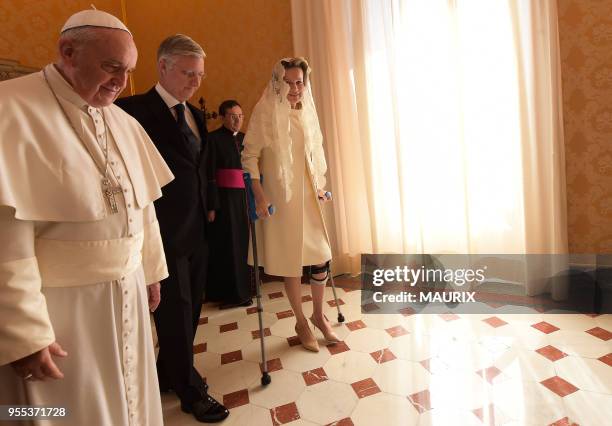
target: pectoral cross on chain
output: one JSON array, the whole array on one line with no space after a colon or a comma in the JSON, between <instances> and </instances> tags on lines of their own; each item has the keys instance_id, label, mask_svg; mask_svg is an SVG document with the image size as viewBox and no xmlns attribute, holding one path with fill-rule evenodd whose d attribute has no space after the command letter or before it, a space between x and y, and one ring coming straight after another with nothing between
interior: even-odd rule
<instances>
[{"instance_id":1,"label":"pectoral cross on chain","mask_svg":"<svg viewBox=\"0 0 612 426\"><path fill-rule=\"evenodd\" d=\"M112 215L118 213L118 207L117 203L115 199L115 194L121 193L122 191L120 187L112 187L109 179L105 177L102 181L102 188L104 195L107 199L110 209Z\"/></svg>"}]
</instances>

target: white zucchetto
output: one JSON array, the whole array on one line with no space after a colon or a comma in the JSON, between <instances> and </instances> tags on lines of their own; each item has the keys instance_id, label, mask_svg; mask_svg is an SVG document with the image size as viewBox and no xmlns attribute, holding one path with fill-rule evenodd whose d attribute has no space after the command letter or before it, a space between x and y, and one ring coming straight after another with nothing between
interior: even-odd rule
<instances>
[{"instance_id":1,"label":"white zucchetto","mask_svg":"<svg viewBox=\"0 0 612 426\"><path fill-rule=\"evenodd\" d=\"M123 22L114 16L106 12L98 10L84 10L71 15L62 28L60 34L67 30L87 26L107 28L118 29L125 31L132 35Z\"/></svg>"}]
</instances>

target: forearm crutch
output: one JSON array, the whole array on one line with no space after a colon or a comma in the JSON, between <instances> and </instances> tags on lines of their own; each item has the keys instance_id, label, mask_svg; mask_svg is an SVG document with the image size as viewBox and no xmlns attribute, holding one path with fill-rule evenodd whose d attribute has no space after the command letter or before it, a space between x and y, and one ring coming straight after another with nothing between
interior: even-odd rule
<instances>
[{"instance_id":1,"label":"forearm crutch","mask_svg":"<svg viewBox=\"0 0 612 426\"><path fill-rule=\"evenodd\" d=\"M340 304L338 303L338 299L335 286L332 272L331 267L331 259L327 264L327 271L331 285L334 299L338 314L337 318L339 323L342 323L346 320L341 312ZM324 199L331 200L332 196L331 192L327 191L324 195L324 197L317 197L323 201Z\"/></svg>"},{"instance_id":2,"label":"forearm crutch","mask_svg":"<svg viewBox=\"0 0 612 426\"><path fill-rule=\"evenodd\" d=\"M259 326L261 355L262 363L262 371L261 384L265 386L271 383L271 378L268 371L265 349L265 336L262 315L263 310L261 302L261 286L259 272L255 223L258 219L250 174L245 172L243 175L245 185L247 200L247 206L251 239L253 258L253 264L255 279L257 310ZM274 213L274 208L271 204L268 208L270 214Z\"/></svg>"}]
</instances>

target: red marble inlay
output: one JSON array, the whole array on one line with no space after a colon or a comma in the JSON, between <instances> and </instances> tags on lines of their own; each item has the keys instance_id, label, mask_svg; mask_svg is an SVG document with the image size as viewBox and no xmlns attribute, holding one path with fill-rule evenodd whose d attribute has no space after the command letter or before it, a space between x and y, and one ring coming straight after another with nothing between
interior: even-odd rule
<instances>
[{"instance_id":1,"label":"red marble inlay","mask_svg":"<svg viewBox=\"0 0 612 426\"><path fill-rule=\"evenodd\" d=\"M475 416L482 422L488 421L488 426L493 426L497 425L495 418L495 408L494 404L490 404L487 406L472 410Z\"/></svg>"},{"instance_id":2,"label":"red marble inlay","mask_svg":"<svg viewBox=\"0 0 612 426\"><path fill-rule=\"evenodd\" d=\"M492 327L497 328L503 326L507 324L508 323L495 316L482 320L486 323Z\"/></svg>"},{"instance_id":3,"label":"red marble inlay","mask_svg":"<svg viewBox=\"0 0 612 426\"><path fill-rule=\"evenodd\" d=\"M385 348L385 349L377 351L370 353L370 354L375 361L379 364L380 364L396 359L396 357L389 349Z\"/></svg>"},{"instance_id":4,"label":"red marble inlay","mask_svg":"<svg viewBox=\"0 0 612 426\"><path fill-rule=\"evenodd\" d=\"M549 334L559 330L559 328L551 324L544 321L541 322L536 324L531 325L531 328L532 327L542 332L542 333Z\"/></svg>"},{"instance_id":5,"label":"red marble inlay","mask_svg":"<svg viewBox=\"0 0 612 426\"><path fill-rule=\"evenodd\" d=\"M251 332L253 339L259 339L260 337L260 330L253 330ZM270 336L271 334L271 332L269 328L264 328L264 336Z\"/></svg>"},{"instance_id":6,"label":"red marble inlay","mask_svg":"<svg viewBox=\"0 0 612 426\"><path fill-rule=\"evenodd\" d=\"M493 384L493 380L500 374L502 373L501 370L494 366L492 366L485 369L479 370L476 373L482 377L486 380L491 384Z\"/></svg>"},{"instance_id":7,"label":"red marble inlay","mask_svg":"<svg viewBox=\"0 0 612 426\"><path fill-rule=\"evenodd\" d=\"M555 347L550 345L543 347L536 350L536 352L548 359L554 362L567 356L569 356L568 355Z\"/></svg>"},{"instance_id":8,"label":"red marble inlay","mask_svg":"<svg viewBox=\"0 0 612 426\"><path fill-rule=\"evenodd\" d=\"M328 424L325 426L354 426L354 424L351 418L345 418Z\"/></svg>"},{"instance_id":9,"label":"red marble inlay","mask_svg":"<svg viewBox=\"0 0 612 426\"><path fill-rule=\"evenodd\" d=\"M385 330L391 337L397 337L408 334L409 333L405 328L400 325L397 326L393 327L392 327Z\"/></svg>"},{"instance_id":10,"label":"red marble inlay","mask_svg":"<svg viewBox=\"0 0 612 426\"><path fill-rule=\"evenodd\" d=\"M306 385L309 386L326 381L329 378L323 368L318 368L316 369L310 370L302 373L302 375Z\"/></svg>"},{"instance_id":11,"label":"red marble inlay","mask_svg":"<svg viewBox=\"0 0 612 426\"><path fill-rule=\"evenodd\" d=\"M312 301L312 296L310 295L303 295L301 299L302 303Z\"/></svg>"},{"instance_id":12,"label":"red marble inlay","mask_svg":"<svg viewBox=\"0 0 612 426\"><path fill-rule=\"evenodd\" d=\"M347 344L344 341L333 344L327 345L326 347L332 356L333 355L337 354L350 350L350 349Z\"/></svg>"},{"instance_id":13,"label":"red marble inlay","mask_svg":"<svg viewBox=\"0 0 612 426\"><path fill-rule=\"evenodd\" d=\"M438 316L445 321L449 322L452 321L460 319L460 316L450 312L448 313L439 314Z\"/></svg>"},{"instance_id":14,"label":"red marble inlay","mask_svg":"<svg viewBox=\"0 0 612 426\"><path fill-rule=\"evenodd\" d=\"M410 316L415 314L416 312L413 308L409 307L407 307L405 308L399 309L398 312L404 316Z\"/></svg>"},{"instance_id":15,"label":"red marble inlay","mask_svg":"<svg viewBox=\"0 0 612 426\"><path fill-rule=\"evenodd\" d=\"M336 307L338 305L343 305L346 303L341 299L339 297L337 305L335 300L333 300L327 301L327 304L331 307Z\"/></svg>"},{"instance_id":16,"label":"red marble inlay","mask_svg":"<svg viewBox=\"0 0 612 426\"><path fill-rule=\"evenodd\" d=\"M612 367L612 353L608 353L608 354L597 359L600 361Z\"/></svg>"},{"instance_id":17,"label":"red marble inlay","mask_svg":"<svg viewBox=\"0 0 612 426\"><path fill-rule=\"evenodd\" d=\"M257 306L253 306L255 307L250 307L246 309L247 315L248 315L252 314L257 313L257 308L258 310Z\"/></svg>"},{"instance_id":18,"label":"red marble inlay","mask_svg":"<svg viewBox=\"0 0 612 426\"><path fill-rule=\"evenodd\" d=\"M277 292L271 293L267 296L272 300L273 299L282 298L284 295L282 291Z\"/></svg>"},{"instance_id":19,"label":"red marble inlay","mask_svg":"<svg viewBox=\"0 0 612 426\"><path fill-rule=\"evenodd\" d=\"M419 362L427 371L431 373L430 366L431 357L430 359L426 359Z\"/></svg>"},{"instance_id":20,"label":"red marble inlay","mask_svg":"<svg viewBox=\"0 0 612 426\"><path fill-rule=\"evenodd\" d=\"M202 344L194 345L193 348L193 353L195 354L199 353L206 352L207 348L207 343L200 343Z\"/></svg>"},{"instance_id":21,"label":"red marble inlay","mask_svg":"<svg viewBox=\"0 0 612 426\"><path fill-rule=\"evenodd\" d=\"M362 305L361 304L361 308L363 312L369 312L380 309L380 307L374 303L372 303L374 302Z\"/></svg>"},{"instance_id":22,"label":"red marble inlay","mask_svg":"<svg viewBox=\"0 0 612 426\"><path fill-rule=\"evenodd\" d=\"M223 396L223 404L226 408L230 409L244 405L249 404L249 395L247 389L243 389Z\"/></svg>"},{"instance_id":23,"label":"red marble inlay","mask_svg":"<svg viewBox=\"0 0 612 426\"><path fill-rule=\"evenodd\" d=\"M290 347L294 346L301 345L301 340L300 342L298 335L287 338L287 341Z\"/></svg>"},{"instance_id":24,"label":"red marble inlay","mask_svg":"<svg viewBox=\"0 0 612 426\"><path fill-rule=\"evenodd\" d=\"M579 389L569 382L558 376L554 376L541 382L540 383L553 392L559 396L564 397L577 391Z\"/></svg>"},{"instance_id":25,"label":"red marble inlay","mask_svg":"<svg viewBox=\"0 0 612 426\"><path fill-rule=\"evenodd\" d=\"M359 399L376 394L381 392L378 386L372 378L368 378L354 383L350 384L357 395Z\"/></svg>"},{"instance_id":26,"label":"red marble inlay","mask_svg":"<svg viewBox=\"0 0 612 426\"><path fill-rule=\"evenodd\" d=\"M229 352L221 355L221 365L239 361L243 359L241 350L236 350L238 351Z\"/></svg>"},{"instance_id":27,"label":"red marble inlay","mask_svg":"<svg viewBox=\"0 0 612 426\"><path fill-rule=\"evenodd\" d=\"M220 325L220 333L236 330L238 329L238 325L237 322L233 322L228 324Z\"/></svg>"},{"instance_id":28,"label":"red marble inlay","mask_svg":"<svg viewBox=\"0 0 612 426\"><path fill-rule=\"evenodd\" d=\"M564 417L564 418L558 420L553 423L552 423L548 426L579 426L578 424L570 421L568 417Z\"/></svg>"},{"instance_id":29,"label":"red marble inlay","mask_svg":"<svg viewBox=\"0 0 612 426\"><path fill-rule=\"evenodd\" d=\"M208 317L200 317L198 322L198 326L199 325L207 324L208 322Z\"/></svg>"},{"instance_id":30,"label":"red marble inlay","mask_svg":"<svg viewBox=\"0 0 612 426\"><path fill-rule=\"evenodd\" d=\"M351 331L353 331L367 327L365 323L364 323L360 320L359 320L351 322L347 323L346 322L346 327Z\"/></svg>"},{"instance_id":31,"label":"red marble inlay","mask_svg":"<svg viewBox=\"0 0 612 426\"><path fill-rule=\"evenodd\" d=\"M418 412L421 414L432 409L431 403L430 392L427 388L426 390L407 396L409 400Z\"/></svg>"},{"instance_id":32,"label":"red marble inlay","mask_svg":"<svg viewBox=\"0 0 612 426\"><path fill-rule=\"evenodd\" d=\"M280 358L273 358L275 359L267 360L266 362L268 370L269 373L283 369L283 367ZM259 363L260 369L263 373L263 363Z\"/></svg>"},{"instance_id":33,"label":"red marble inlay","mask_svg":"<svg viewBox=\"0 0 612 426\"><path fill-rule=\"evenodd\" d=\"M299 411L295 403L291 402L292 403L286 404L269 410L272 420L273 425L277 426L291 422L300 419Z\"/></svg>"},{"instance_id":34,"label":"red marble inlay","mask_svg":"<svg viewBox=\"0 0 612 426\"><path fill-rule=\"evenodd\" d=\"M282 319L292 317L294 316L294 314L292 310L288 310L284 311L276 313L276 315L278 319Z\"/></svg>"},{"instance_id":35,"label":"red marble inlay","mask_svg":"<svg viewBox=\"0 0 612 426\"><path fill-rule=\"evenodd\" d=\"M607 341L611 339L612 339L612 332L609 331L600 327L596 327L586 331L586 333L590 334L602 340Z\"/></svg>"}]
</instances>

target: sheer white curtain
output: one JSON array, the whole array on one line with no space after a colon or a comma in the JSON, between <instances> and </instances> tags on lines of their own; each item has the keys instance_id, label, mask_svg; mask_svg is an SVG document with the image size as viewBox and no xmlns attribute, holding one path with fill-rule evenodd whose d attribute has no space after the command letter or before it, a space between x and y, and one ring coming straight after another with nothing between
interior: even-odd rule
<instances>
[{"instance_id":1,"label":"sheer white curtain","mask_svg":"<svg viewBox=\"0 0 612 426\"><path fill-rule=\"evenodd\" d=\"M295 54L308 56L314 69L315 95L328 150L331 182L335 197L334 212L337 255L352 255L365 252L386 253L562 253L567 252L564 166L556 6L555 0L338 0L292 0ZM544 291L544 280L526 279L530 295ZM544 277L559 269L550 265L537 273L526 269L527 275Z\"/></svg>"}]
</instances>

